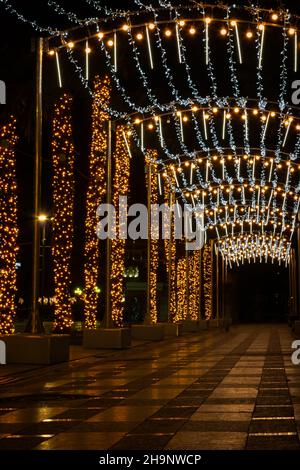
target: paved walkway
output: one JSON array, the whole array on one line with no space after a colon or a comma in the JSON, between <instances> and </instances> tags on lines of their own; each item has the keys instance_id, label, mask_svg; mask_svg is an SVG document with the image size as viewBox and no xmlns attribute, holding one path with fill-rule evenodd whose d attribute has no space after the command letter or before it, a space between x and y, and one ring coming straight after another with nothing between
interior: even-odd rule
<instances>
[{"instance_id":1,"label":"paved walkway","mask_svg":"<svg viewBox=\"0 0 300 470\"><path fill-rule=\"evenodd\" d=\"M291 362L291 345L293 338L287 326L258 325L233 327L229 333L210 331L155 343L141 344L127 351L112 353L98 351L80 356L77 349L77 359L65 364L48 367L34 368L1 366L0 385L0 449L78 449L82 450L121 449L235 449L300 449L300 366L293 366Z\"/></svg>"}]
</instances>

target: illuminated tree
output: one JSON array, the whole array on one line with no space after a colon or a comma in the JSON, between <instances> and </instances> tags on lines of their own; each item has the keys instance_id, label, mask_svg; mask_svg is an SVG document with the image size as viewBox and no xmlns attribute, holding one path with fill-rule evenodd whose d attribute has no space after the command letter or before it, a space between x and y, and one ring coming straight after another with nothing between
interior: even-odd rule
<instances>
[{"instance_id":1,"label":"illuminated tree","mask_svg":"<svg viewBox=\"0 0 300 470\"><path fill-rule=\"evenodd\" d=\"M97 219L96 212L99 205L104 202L106 191L106 165L107 143L107 122L110 116L100 108L109 106L111 91L109 78L107 76L102 79L96 77L94 84L94 97L92 107L92 138L89 159L89 181L86 199L85 241L85 248L84 253L85 257L84 274L85 281L84 298L85 303L84 310L84 322L85 328L94 329L97 323L97 313L99 297L99 271L100 259L99 240L96 235Z\"/></svg>"},{"instance_id":2,"label":"illuminated tree","mask_svg":"<svg viewBox=\"0 0 300 470\"><path fill-rule=\"evenodd\" d=\"M114 168L113 191L112 203L116 211L116 238L111 241L111 295L112 319L114 326L120 327L123 323L124 303L124 282L125 254L126 240L119 237L120 225L120 210L126 211L126 207L122 207L119 198L128 195L129 187L130 165L130 158L127 146L129 142L129 135L126 136L126 128L122 125L118 125L116 129L116 142L114 154Z\"/></svg>"},{"instance_id":3,"label":"illuminated tree","mask_svg":"<svg viewBox=\"0 0 300 470\"><path fill-rule=\"evenodd\" d=\"M201 258L201 254L200 250L193 250L189 259L189 285L190 283L189 290L189 312L191 320L198 320L199 316L200 304L200 276Z\"/></svg>"},{"instance_id":4,"label":"illuminated tree","mask_svg":"<svg viewBox=\"0 0 300 470\"><path fill-rule=\"evenodd\" d=\"M74 147L72 141L72 120L71 115L72 99L68 94L64 94L55 106L53 124L52 151L53 177L53 238L52 251L54 271L55 300L55 316L54 331L61 333L68 332L72 324L71 287L71 260L73 244L73 222L74 200Z\"/></svg>"},{"instance_id":5,"label":"illuminated tree","mask_svg":"<svg viewBox=\"0 0 300 470\"><path fill-rule=\"evenodd\" d=\"M10 334L14 333L14 326L13 322L16 311L15 297L17 276L16 273L16 258L18 250L17 241L18 234L17 215L17 193L16 170L16 161L15 148L17 140L16 131L16 121L12 116L9 123L0 128L0 334Z\"/></svg>"},{"instance_id":6,"label":"illuminated tree","mask_svg":"<svg viewBox=\"0 0 300 470\"><path fill-rule=\"evenodd\" d=\"M150 317L152 323L157 323L158 318L157 297L157 281L158 259L158 233L159 227L152 227L151 233L150 248L150 266L147 268L150 268ZM151 162L157 159L157 150L148 150L145 158L146 162L146 183L148 186L148 173L150 170L151 197L150 204L154 205L158 204L158 178L157 165ZM148 213L149 218L151 213Z\"/></svg>"},{"instance_id":7,"label":"illuminated tree","mask_svg":"<svg viewBox=\"0 0 300 470\"><path fill-rule=\"evenodd\" d=\"M213 265L212 250L210 245L205 245L203 251L203 281L204 303L204 311L205 319L208 320L212 317L213 309Z\"/></svg>"}]
</instances>

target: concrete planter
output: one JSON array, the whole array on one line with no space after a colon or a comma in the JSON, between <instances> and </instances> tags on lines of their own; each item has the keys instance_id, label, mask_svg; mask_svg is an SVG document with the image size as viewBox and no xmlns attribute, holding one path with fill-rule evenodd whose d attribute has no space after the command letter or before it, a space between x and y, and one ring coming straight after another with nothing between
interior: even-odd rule
<instances>
[{"instance_id":1,"label":"concrete planter","mask_svg":"<svg viewBox=\"0 0 300 470\"><path fill-rule=\"evenodd\" d=\"M296 320L294 323L294 331L296 334L300 334L300 320Z\"/></svg>"},{"instance_id":2,"label":"concrete planter","mask_svg":"<svg viewBox=\"0 0 300 470\"><path fill-rule=\"evenodd\" d=\"M200 319L202 320L199 320L198 324L198 328L200 331L207 330L209 328L210 324L210 322L206 320Z\"/></svg>"},{"instance_id":3,"label":"concrete planter","mask_svg":"<svg viewBox=\"0 0 300 470\"><path fill-rule=\"evenodd\" d=\"M218 328L218 320L216 319L210 319L212 320L208 320L208 324L209 328Z\"/></svg>"},{"instance_id":4,"label":"concrete planter","mask_svg":"<svg viewBox=\"0 0 300 470\"><path fill-rule=\"evenodd\" d=\"M89 349L120 349L129 348L131 345L131 332L129 328L100 328L96 329L85 329L83 333L83 347Z\"/></svg>"},{"instance_id":5,"label":"concrete planter","mask_svg":"<svg viewBox=\"0 0 300 470\"><path fill-rule=\"evenodd\" d=\"M0 336L0 341L4 342L6 346L6 363L10 364L14 363L19 364L53 364L68 361L69 359L69 335L42 335L20 334L12 334L14 335Z\"/></svg>"},{"instance_id":6,"label":"concrete planter","mask_svg":"<svg viewBox=\"0 0 300 470\"><path fill-rule=\"evenodd\" d=\"M189 320L184 320L183 323L183 329L184 333L188 333L195 332L199 331L199 324L197 321Z\"/></svg>"},{"instance_id":7,"label":"concrete planter","mask_svg":"<svg viewBox=\"0 0 300 470\"><path fill-rule=\"evenodd\" d=\"M163 339L164 337L164 326L161 324L155 324L151 325L133 325L131 326L131 330L132 338L136 340L155 341L159 341Z\"/></svg>"},{"instance_id":8,"label":"concrete planter","mask_svg":"<svg viewBox=\"0 0 300 470\"><path fill-rule=\"evenodd\" d=\"M167 337L177 337L183 335L183 324L181 323L161 323L164 329L164 336Z\"/></svg>"}]
</instances>

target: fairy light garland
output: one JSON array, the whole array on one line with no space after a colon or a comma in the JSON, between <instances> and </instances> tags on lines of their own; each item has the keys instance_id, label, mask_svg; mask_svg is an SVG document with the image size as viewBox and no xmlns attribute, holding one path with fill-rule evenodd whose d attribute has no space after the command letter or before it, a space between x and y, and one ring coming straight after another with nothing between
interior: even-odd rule
<instances>
[{"instance_id":1,"label":"fairy light garland","mask_svg":"<svg viewBox=\"0 0 300 470\"><path fill-rule=\"evenodd\" d=\"M257 233L250 234L242 234L232 237L226 237L216 242L216 246L225 261L231 266L234 264L240 265L241 264L255 262L276 262L280 265L281 263L288 264L290 260L291 242L286 238L278 235L276 236L270 233L261 234Z\"/></svg>"},{"instance_id":2,"label":"fairy light garland","mask_svg":"<svg viewBox=\"0 0 300 470\"><path fill-rule=\"evenodd\" d=\"M16 169L16 160L15 147L17 142L16 125L16 121L12 116L6 125L0 127L0 335L6 335L14 333L14 319L16 312L16 307L15 298L17 287L16 259L18 251L17 239L18 237L17 212L17 192Z\"/></svg>"},{"instance_id":3,"label":"fairy light garland","mask_svg":"<svg viewBox=\"0 0 300 470\"><path fill-rule=\"evenodd\" d=\"M124 135L126 131L126 127L122 125L117 125L115 137L114 164L113 192L112 203L116 211L116 237L111 240L111 297L112 319L114 326L119 327L123 326L124 302L124 280L126 239L120 237L120 231L122 231L120 216L120 211L126 211L126 207L123 207L119 200L120 196L127 196L129 191L130 163L130 157ZM127 139L128 146L130 143L130 135Z\"/></svg>"},{"instance_id":4,"label":"fairy light garland","mask_svg":"<svg viewBox=\"0 0 300 470\"><path fill-rule=\"evenodd\" d=\"M212 250L210 245L204 245L202 262L203 264L203 284L204 306L204 315L206 320L208 320L212 317L213 311L213 259Z\"/></svg>"},{"instance_id":5,"label":"fairy light garland","mask_svg":"<svg viewBox=\"0 0 300 470\"><path fill-rule=\"evenodd\" d=\"M166 264L166 270L168 278L168 286L169 306L168 317L170 323L179 321L177 315L176 288L176 243L174 231L174 212L170 204L171 200L174 207L175 200L173 200L172 187L164 185L164 194L165 204L169 207L170 211L170 219L168 225L170 230L169 239L164 239L164 245Z\"/></svg>"},{"instance_id":6,"label":"fairy light garland","mask_svg":"<svg viewBox=\"0 0 300 470\"><path fill-rule=\"evenodd\" d=\"M187 304L186 281L186 257L180 257L177 261L176 273L177 277L176 283L177 289L177 305L176 320L177 322L185 320L187 315Z\"/></svg>"},{"instance_id":7,"label":"fairy light garland","mask_svg":"<svg viewBox=\"0 0 300 470\"><path fill-rule=\"evenodd\" d=\"M157 233L158 227L151 227L150 254L150 315L152 323L157 323L158 319L157 290L158 262L159 264L159 243L158 241L159 237L159 233ZM150 171L151 199L151 206L158 204L158 177L157 166L154 162L156 161L157 157L157 151L148 149L146 155L145 161L146 165L146 185L148 185L148 172Z\"/></svg>"},{"instance_id":8,"label":"fairy light garland","mask_svg":"<svg viewBox=\"0 0 300 470\"><path fill-rule=\"evenodd\" d=\"M189 304L189 309L190 319L196 321L199 319L200 307L200 290L201 256L201 250L194 250L189 258L189 300L188 298Z\"/></svg>"},{"instance_id":9,"label":"fairy light garland","mask_svg":"<svg viewBox=\"0 0 300 470\"><path fill-rule=\"evenodd\" d=\"M107 123L109 116L106 112L101 109L100 103L107 108L110 100L111 94L110 80L107 76L102 79L96 77L94 84L94 98L92 106L92 138L89 159L89 181L86 199L85 242L84 255L85 259L84 266L84 277L85 281L84 296L84 322L85 328L91 329L95 329L97 325L97 315L99 299L99 276L100 254L99 241L96 234L97 219L96 212L99 205L104 202L106 191L106 165L107 143Z\"/></svg>"},{"instance_id":10,"label":"fairy light garland","mask_svg":"<svg viewBox=\"0 0 300 470\"><path fill-rule=\"evenodd\" d=\"M298 31L296 27L297 17L282 9L275 16L272 10L258 8L253 5L243 8L236 6L215 5L211 10L207 4L189 6L187 10L193 9L196 13L196 18L185 17L186 6L173 6L171 2L159 2L160 8L145 4L139 0L134 0L140 11L127 12L102 6L93 0L87 0L88 4L108 15L110 19L123 21L123 25L117 23L112 31L100 30L107 20L101 23L98 18L79 19L75 13L68 12L53 0L47 1L61 15L78 25L76 30L75 47L82 41L79 34L83 26L90 26L88 41L98 35L100 48L106 59L108 69L118 92L123 97L126 109L159 118L154 126L161 148L160 163L164 168L166 158L179 163L181 158L176 151L171 151L168 137L165 133L166 124L163 116L158 114L168 111L184 113L190 108L208 107L204 121L193 109L190 119L198 145L209 161L206 178L196 164L192 180L182 170L171 187L184 202L192 201L195 209L201 201L213 211L213 217L207 216L208 226L214 225L217 234L221 221L217 211L220 205L235 205L237 198L233 190L227 194L219 187L217 204L210 189L211 185L237 182L260 186L252 192L251 203L256 209L256 223L261 224L261 231L265 231L266 218L259 213L266 208L266 194L260 190L267 181L276 187L281 176L277 166L282 159L282 149L291 145L291 130L294 126L291 121L285 124L290 114L286 101L288 48L292 46L293 58L295 62L295 43ZM261 159L267 155L266 140L270 132L271 114L263 87L264 55L271 28L281 28L283 35L283 45L281 51L280 81L278 103L280 114L277 145L274 153L271 180L266 167L257 165L249 139L252 132L248 99L241 96L239 70L244 55L241 37L248 41L254 38L257 58L256 71L256 89L258 101L258 116L261 120L259 151ZM220 23L220 33L227 41L226 47L230 81L237 106L243 121L244 153L249 157L246 161L247 175L242 171L235 140L234 114L229 111L230 101L217 95L217 81L212 58L212 26ZM130 97L121 82L119 72L116 68L116 42L125 32L132 47L132 55L146 98L141 106ZM146 53L149 53L149 43L156 48L161 58L161 66L174 103L162 104L151 88L146 66L142 66L140 46L144 38L146 46ZM211 96L201 96L198 89L199 85L192 80L192 71L187 60L186 33L195 38L202 34L203 45ZM173 41L178 50L178 58L184 71L192 99L183 97L175 85L174 76L165 45L166 40ZM181 122L174 118L174 127L180 151L194 163L196 157L194 149L190 150L185 140L185 125L188 120L186 115L180 114ZM273 210L280 210L282 214L273 218L274 226L283 232L290 223L285 195L281 201L278 195L271 200ZM211 111L217 105L219 115L224 115L223 134L228 139L232 153L234 165L229 164L224 156L224 142L220 143L216 114ZM72 50L67 50L85 87L91 92L84 71L75 59ZM231 229L237 224L244 230L245 218L235 210ZM112 117L121 117L129 122L129 113L106 107L105 111L111 110ZM300 151L299 138L289 154L288 160L296 159ZM144 149L145 120L142 120L143 138L132 132L133 138ZM216 169L212 159L216 156L223 158L222 176ZM300 186L292 182L288 174L285 187L299 192ZM148 12L146 23L138 25L132 19ZM62 34L62 43L56 50L67 47L68 32ZM169 11L169 19L161 17L161 9ZM149 60L149 69L158 65ZM210 140L215 149L208 149ZM201 192L196 195L197 187L201 187ZM250 203L244 204L247 212ZM241 196L245 200L243 186ZM235 176L230 172L234 167ZM295 199L294 208L299 203ZM59 38L52 42L58 44Z\"/></svg>"},{"instance_id":11,"label":"fairy light garland","mask_svg":"<svg viewBox=\"0 0 300 470\"><path fill-rule=\"evenodd\" d=\"M73 243L73 222L74 200L74 172L75 154L72 139L72 125L71 110L73 101L70 95L65 93L59 100L55 106L52 128L52 157L53 179L52 185L53 189L53 208L52 231L53 236L52 251L54 278L55 300L55 320L53 329L57 333L65 333L69 332L72 325L71 274L71 262Z\"/></svg>"}]
</instances>

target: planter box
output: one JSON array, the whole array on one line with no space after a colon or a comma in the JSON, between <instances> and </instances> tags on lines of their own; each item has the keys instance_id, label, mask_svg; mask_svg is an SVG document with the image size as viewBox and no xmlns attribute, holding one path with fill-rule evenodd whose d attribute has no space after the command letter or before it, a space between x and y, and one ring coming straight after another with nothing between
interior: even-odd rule
<instances>
[{"instance_id":1,"label":"planter box","mask_svg":"<svg viewBox=\"0 0 300 470\"><path fill-rule=\"evenodd\" d=\"M210 322L207 320L199 320L198 325L198 330L203 331L203 330L207 330L210 326Z\"/></svg>"},{"instance_id":2,"label":"planter box","mask_svg":"<svg viewBox=\"0 0 300 470\"><path fill-rule=\"evenodd\" d=\"M53 364L68 361L69 359L69 335L43 335L21 334L12 334L14 335L0 336L0 341L4 342L6 346L6 364Z\"/></svg>"},{"instance_id":3,"label":"planter box","mask_svg":"<svg viewBox=\"0 0 300 470\"><path fill-rule=\"evenodd\" d=\"M296 320L294 323L294 331L296 334L300 334L300 320Z\"/></svg>"},{"instance_id":4,"label":"planter box","mask_svg":"<svg viewBox=\"0 0 300 470\"><path fill-rule=\"evenodd\" d=\"M163 325L159 324L154 324L152 325L133 325L131 326L131 330L132 338L136 340L154 341L158 341L163 340L164 336L164 329Z\"/></svg>"},{"instance_id":5,"label":"planter box","mask_svg":"<svg viewBox=\"0 0 300 470\"><path fill-rule=\"evenodd\" d=\"M199 323L198 321L188 320L184 320L183 323L183 329L184 333L196 332L199 331Z\"/></svg>"},{"instance_id":6,"label":"planter box","mask_svg":"<svg viewBox=\"0 0 300 470\"><path fill-rule=\"evenodd\" d=\"M183 335L183 324L181 323L161 323L164 329L164 336L167 337L177 337Z\"/></svg>"},{"instance_id":7,"label":"planter box","mask_svg":"<svg viewBox=\"0 0 300 470\"><path fill-rule=\"evenodd\" d=\"M208 320L208 327L211 328L218 328L218 320L216 319L210 319L212 320ZM219 322L220 324L220 321Z\"/></svg>"},{"instance_id":8,"label":"planter box","mask_svg":"<svg viewBox=\"0 0 300 470\"><path fill-rule=\"evenodd\" d=\"M90 349L120 349L129 348L131 345L131 332L129 328L100 328L96 329L85 329L83 333L83 347Z\"/></svg>"}]
</instances>

